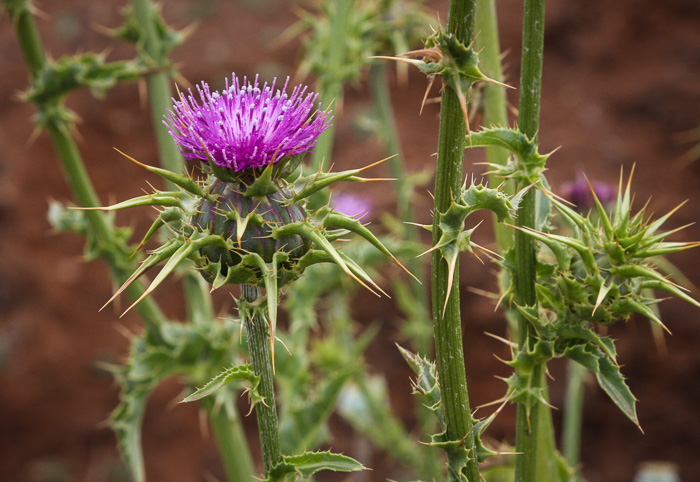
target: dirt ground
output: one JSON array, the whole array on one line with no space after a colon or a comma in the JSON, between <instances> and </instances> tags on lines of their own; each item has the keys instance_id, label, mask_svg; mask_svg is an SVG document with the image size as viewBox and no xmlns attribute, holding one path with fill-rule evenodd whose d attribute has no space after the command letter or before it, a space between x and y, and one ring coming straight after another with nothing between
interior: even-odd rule
<instances>
[{"instance_id":1,"label":"dirt ground","mask_svg":"<svg viewBox=\"0 0 700 482\"><path fill-rule=\"evenodd\" d=\"M114 310L97 311L113 291L104 263L81 261L83 241L78 236L53 234L46 219L48 200L72 200L47 134L32 138L34 108L18 101L18 93L27 87L27 77L8 17L0 19L0 294L0 480L23 482L128 480L116 451L114 436L103 423L117 402L118 390L110 376L96 367L97 362L121 360L128 344L117 325L139 332L141 322L131 313L119 321ZM700 220L700 161L688 162L684 155L692 146L680 134L700 125L700 4L693 0L581 1L551 2L548 8L540 139L543 153L562 146L550 160L548 176L555 189L584 170L591 178L615 183L622 165L627 173L636 164L634 186L639 207L651 196L651 211L662 214L685 200L690 200L672 219L672 228ZM612 329L625 375L636 397L643 434L619 412L602 391L592 385L587 389L582 452L584 474L589 481L629 481L644 461L668 461L677 464L682 481L700 479L700 310L672 299L661 305L663 320L672 332L662 350L655 345L647 320L638 319ZM272 41L295 20L290 1L270 0L231 2L162 1L167 19L178 28L197 20L199 27L174 56L187 80L215 82L233 72L268 76L292 74L297 60L298 42L271 49ZM148 112L142 107L136 85L122 85L98 101L85 91L71 95L69 104L79 115L80 148L102 200L121 200L139 194L149 176L117 155L112 146L148 163L156 158ZM181 388L175 379L156 390L149 403L142 431L149 481L198 481L224 477L213 441L203 438L196 406L174 404ZM494 289L493 269L465 256L461 275L467 372L474 406L502 397L504 385L493 376L508 376L508 369L492 356L506 356L503 346L483 333L504 334L502 314L467 288ZM112 59L131 57L131 48L103 36L94 26L117 27L124 1L39 2L41 35L53 58L74 52L111 50ZM413 71L407 86L392 85L404 153L412 172L433 164L437 135L437 105L428 105L421 116L417 115L426 80ZM347 88L344 112L336 116L338 137L333 160L339 167L358 166L383 157L381 146L358 127L356 119L369 109L371 100L366 82ZM395 318L389 320L367 354L373 370L389 376L393 407L411 425L410 373L393 345L398 332ZM521 2L505 0L498 2L508 81L517 85L521 26ZM675 255L672 260L696 285L700 285L698 250ZM487 433L495 440L513 441L514 410L506 410ZM155 294L170 316L182 319L184 309L173 286L168 285ZM362 480L383 480L396 470L378 451L362 460L375 469ZM333 446L352 456L355 446L348 427L337 421ZM378 319L378 309L392 309L389 300L374 306L364 297L356 314L362 324ZM379 209L394 209L388 189L361 187ZM563 406L563 365L553 364L552 404ZM146 211L117 218L144 231L150 215ZM674 236L677 241L700 240L700 227L695 224ZM483 173L480 153L469 154L465 172ZM419 221L430 219L430 197L421 191ZM445 19L446 1L429 3ZM480 243L490 243L488 227L482 227ZM254 437L254 417L245 420L250 436Z\"/></svg>"}]
</instances>

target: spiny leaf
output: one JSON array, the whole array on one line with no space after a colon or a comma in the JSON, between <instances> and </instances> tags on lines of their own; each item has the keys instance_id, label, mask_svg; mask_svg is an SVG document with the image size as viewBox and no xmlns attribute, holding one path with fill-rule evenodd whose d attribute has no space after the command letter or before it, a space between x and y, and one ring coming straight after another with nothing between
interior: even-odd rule
<instances>
[{"instance_id":1,"label":"spiny leaf","mask_svg":"<svg viewBox=\"0 0 700 482\"><path fill-rule=\"evenodd\" d=\"M344 259L325 237L305 222L296 222L276 228L273 232L273 236L277 237L289 234L296 234L305 237L314 243L322 250L326 252L343 271L372 293L378 296L380 296L362 280L357 275L348 265ZM371 282L370 284L381 291L375 283Z\"/></svg>"},{"instance_id":2,"label":"spiny leaf","mask_svg":"<svg viewBox=\"0 0 700 482\"><path fill-rule=\"evenodd\" d=\"M144 164L116 148L113 148L118 152L131 161L151 172L160 176L187 191L197 196L208 199L213 201L209 195L205 192L199 184L188 176L174 173L165 169Z\"/></svg>"},{"instance_id":3,"label":"spiny leaf","mask_svg":"<svg viewBox=\"0 0 700 482\"><path fill-rule=\"evenodd\" d=\"M290 202L295 203L310 196L315 193L337 182L344 181L366 182L368 179L357 177L358 174L366 170L386 161L395 156L390 156L362 168L343 171L335 173L326 173L320 172L307 176L301 177L292 184L290 188L297 191Z\"/></svg>"},{"instance_id":4,"label":"spiny leaf","mask_svg":"<svg viewBox=\"0 0 700 482\"><path fill-rule=\"evenodd\" d=\"M356 219L347 216L342 214L331 213L324 219L324 225L329 226L336 227L350 231L361 236L391 260L395 264L420 283L420 281L402 264L395 257L376 237L375 235L364 226Z\"/></svg>"},{"instance_id":5,"label":"spiny leaf","mask_svg":"<svg viewBox=\"0 0 700 482\"><path fill-rule=\"evenodd\" d=\"M250 364L245 364L231 367L222 372L201 388L198 389L193 393L181 401L181 403L186 403L198 400L214 393L229 383L240 380L247 381L251 384L248 390L251 397L251 405L254 406L261 401L263 401L263 397L258 393L258 386L260 382L259 376L255 374Z\"/></svg>"},{"instance_id":6,"label":"spiny leaf","mask_svg":"<svg viewBox=\"0 0 700 482\"><path fill-rule=\"evenodd\" d=\"M336 472L351 472L365 470L365 467L357 461L344 455L333 453L329 451L305 452L301 454L284 456L284 464L290 467L284 469L285 473L293 473L295 472L305 478L309 478L318 472L324 470L328 470ZM271 479L275 481L280 479Z\"/></svg>"},{"instance_id":7,"label":"spiny leaf","mask_svg":"<svg viewBox=\"0 0 700 482\"><path fill-rule=\"evenodd\" d=\"M202 238L186 242L179 247L172 255L163 268L153 280L146 290L122 315L123 316L144 298L157 288L178 265L185 259L204 246L209 245L222 247L228 249L229 247L227 243L221 236L215 235L206 235Z\"/></svg>"},{"instance_id":8,"label":"spiny leaf","mask_svg":"<svg viewBox=\"0 0 700 482\"><path fill-rule=\"evenodd\" d=\"M600 386L604 390L623 413L641 429L636 412L636 400L625 382L618 365L614 363L592 343L588 343L581 345L577 345L566 350L563 355L581 364L591 371L596 377Z\"/></svg>"},{"instance_id":9,"label":"spiny leaf","mask_svg":"<svg viewBox=\"0 0 700 482\"><path fill-rule=\"evenodd\" d=\"M122 285L106 303L100 308L100 312L103 309L115 299L139 277L151 268L157 265L162 261L171 257L183 246L184 241L174 239L169 241L164 245L155 250L152 254L143 261L139 267Z\"/></svg>"},{"instance_id":10,"label":"spiny leaf","mask_svg":"<svg viewBox=\"0 0 700 482\"><path fill-rule=\"evenodd\" d=\"M98 207L73 207L70 209L83 210L91 210L112 211L124 209L141 206L165 206L178 207L183 208L179 198L185 195L181 192L155 192L157 193L136 197L110 206Z\"/></svg>"}]
</instances>

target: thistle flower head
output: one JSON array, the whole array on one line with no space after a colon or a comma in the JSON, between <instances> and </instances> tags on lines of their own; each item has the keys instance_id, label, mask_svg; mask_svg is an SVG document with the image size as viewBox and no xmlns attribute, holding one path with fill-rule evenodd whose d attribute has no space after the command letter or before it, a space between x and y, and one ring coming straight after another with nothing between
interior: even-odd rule
<instances>
[{"instance_id":1,"label":"thistle flower head","mask_svg":"<svg viewBox=\"0 0 700 482\"><path fill-rule=\"evenodd\" d=\"M345 193L339 193L333 197L332 206L334 211L357 219L361 219L371 214L372 208L372 201L368 198L362 198L353 194Z\"/></svg>"},{"instance_id":2,"label":"thistle flower head","mask_svg":"<svg viewBox=\"0 0 700 482\"><path fill-rule=\"evenodd\" d=\"M615 200L616 192L615 186L605 182L597 181L593 181L589 184L584 174L578 172L575 182L567 182L561 185L561 196L574 204L581 211L586 211L596 206L593 193L605 207Z\"/></svg>"},{"instance_id":3,"label":"thistle flower head","mask_svg":"<svg viewBox=\"0 0 700 482\"><path fill-rule=\"evenodd\" d=\"M187 96L181 95L179 100L174 99L173 109L166 114L164 123L175 140L184 157L190 160L200 160L237 173L267 166L286 158L308 152L314 147L318 136L329 127L332 119L327 111L313 110L318 95L307 91L307 87L302 85L295 87L290 96L285 92L289 82L288 77L281 89L275 89L276 79L269 85L259 86L258 75L252 83L244 77L242 82L233 74L230 84L227 78L224 91L212 91L206 83L197 86L198 96L190 90Z\"/></svg>"}]
</instances>

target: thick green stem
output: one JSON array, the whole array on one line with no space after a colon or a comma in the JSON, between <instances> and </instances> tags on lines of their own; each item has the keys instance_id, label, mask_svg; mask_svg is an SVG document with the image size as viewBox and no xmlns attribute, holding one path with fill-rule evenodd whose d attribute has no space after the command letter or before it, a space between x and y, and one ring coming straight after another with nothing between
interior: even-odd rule
<instances>
[{"instance_id":1,"label":"thick green stem","mask_svg":"<svg viewBox=\"0 0 700 482\"><path fill-rule=\"evenodd\" d=\"M486 76L499 82L503 82L503 73L502 68L498 26L495 0L477 0L476 15L476 22L478 33L475 39L476 48L480 53L480 67ZM483 126L488 127L508 127L506 89L501 85L485 82L482 88L483 96ZM512 231L503 223L497 223L494 215L494 224L497 243L501 252L507 250L513 243ZM495 147L487 147L486 152L487 163L505 165L509 157L509 153L505 148ZM491 173L489 177L489 183L493 186L499 186L504 180ZM503 188L504 192L511 194L515 192L513 181L507 181Z\"/></svg>"},{"instance_id":2,"label":"thick green stem","mask_svg":"<svg viewBox=\"0 0 700 482\"><path fill-rule=\"evenodd\" d=\"M214 407L213 401L210 397L202 399L209 418L226 472L231 482L259 480L254 476L255 472L245 433L242 426L239 416L234 406L228 411L223 407Z\"/></svg>"},{"instance_id":3,"label":"thick green stem","mask_svg":"<svg viewBox=\"0 0 700 482\"><path fill-rule=\"evenodd\" d=\"M558 480L553 426L550 408L544 404L535 402L529 417L525 406L521 404L518 408L516 427L516 452L523 454L517 456L515 480L526 482ZM536 139L539 127L540 100L544 43L544 0L525 0L518 128L530 138ZM537 303L535 290L536 272L536 249L534 239L520 231L515 232L515 265L514 278L517 302L522 306L533 306ZM535 228L536 209L535 202L536 191L532 189L524 198L518 213L517 226ZM527 320L521 316L518 323L519 339L519 348L526 351L536 341ZM542 389L546 398L546 367L541 365L536 367L532 376L532 389L537 390ZM522 189L530 181L521 181L517 188Z\"/></svg>"},{"instance_id":4,"label":"thick green stem","mask_svg":"<svg viewBox=\"0 0 700 482\"><path fill-rule=\"evenodd\" d=\"M270 333L266 320L260 315L248 316L244 321L244 325L246 332L251 363L254 371L260 378L260 383L258 390L264 401L257 404L255 408L262 451L265 474L269 473L271 468L283 461L280 446L278 422L275 400L272 361L270 349ZM262 294L259 288L249 285L242 285L242 295L246 302L253 303L260 298Z\"/></svg>"},{"instance_id":5,"label":"thick green stem","mask_svg":"<svg viewBox=\"0 0 700 482\"><path fill-rule=\"evenodd\" d=\"M565 458L570 467L575 468L579 465L580 459L580 451L582 420L584 401L584 383L586 375L586 368L576 362L569 360L568 363L567 382L563 418L562 445ZM575 476L575 480L579 480L579 476Z\"/></svg>"},{"instance_id":6,"label":"thick green stem","mask_svg":"<svg viewBox=\"0 0 700 482\"><path fill-rule=\"evenodd\" d=\"M469 481L476 482L480 480L474 440L472 417L469 402L464 361L459 294L459 267L457 263L451 288L449 284L448 265L438 249L432 254L432 304L436 357L447 430L448 440L462 440L468 451L469 460L465 473ZM461 186L466 138L466 128L456 93L451 88L445 88L442 92L436 170L433 233L433 244L437 244L440 234L438 212L446 212L454 196L459 194ZM460 41L468 45L473 37L475 1L471 0L451 0L449 4L447 31L455 34ZM450 294L445 305L445 299L449 290Z\"/></svg>"}]
</instances>

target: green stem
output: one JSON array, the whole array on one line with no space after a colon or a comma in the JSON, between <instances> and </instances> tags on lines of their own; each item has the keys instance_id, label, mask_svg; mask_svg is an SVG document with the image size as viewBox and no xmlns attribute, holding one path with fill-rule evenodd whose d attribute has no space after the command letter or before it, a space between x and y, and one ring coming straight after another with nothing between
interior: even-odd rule
<instances>
[{"instance_id":1,"label":"green stem","mask_svg":"<svg viewBox=\"0 0 700 482\"><path fill-rule=\"evenodd\" d=\"M172 78L168 72L149 75L147 79L149 100L152 120L158 146L161 166L173 172L182 172L185 163L176 145L162 121L167 109L172 107L170 82ZM167 60L163 53L163 49L157 34L154 18L155 13L153 4L148 0L131 0L135 15L144 34L144 52L157 65L162 65ZM175 185L166 181L167 189L175 189Z\"/></svg>"},{"instance_id":2,"label":"green stem","mask_svg":"<svg viewBox=\"0 0 700 482\"><path fill-rule=\"evenodd\" d=\"M346 19L352 6L352 0L337 0L331 3L330 14L330 21L332 36L328 47L326 63L327 67L320 76L318 90L320 94L323 109L327 109L331 104L337 114L342 106L344 81L342 73L346 55L345 54L347 35L347 26ZM322 163L329 166L333 145L335 127L331 127L319 136L312 157L312 167L318 170Z\"/></svg>"},{"instance_id":3,"label":"green stem","mask_svg":"<svg viewBox=\"0 0 700 482\"><path fill-rule=\"evenodd\" d=\"M53 111L54 115L49 115L47 128L50 134L65 175L79 205L85 207L95 207L100 205L98 197L93 187L65 117L58 114L63 107L57 101L47 105L39 105L38 108L47 112ZM122 283L128 278L135 268L115 238L114 231L106 216L96 211L89 211L85 213L91 235L99 250L100 254L108 263L112 277L118 282ZM18 8L10 6L10 2L4 2L4 6L12 17L20 47L29 70L31 79L33 80L47 62L31 11L29 3L24 3ZM162 340L159 327L165 320L165 316L151 299L146 298L136 307L145 322L147 331L155 339ZM126 291L133 299L138 297L146 290L140 282L135 282Z\"/></svg>"},{"instance_id":4,"label":"green stem","mask_svg":"<svg viewBox=\"0 0 700 482\"><path fill-rule=\"evenodd\" d=\"M516 452L522 453L516 459L515 480L527 482L558 480L553 426L550 407L536 401L528 414L524 403L518 406L516 426ZM544 0L525 0L518 128L530 138L536 139L539 127L540 100L544 43ZM535 306L537 302L535 289L536 273L536 250L534 239L520 231L515 232L515 262L514 279L517 303L523 306ZM536 192L533 188L524 198L519 209L517 221L518 226L535 228L536 208ZM518 322L519 350L528 350L536 340L527 320L520 315ZM544 364L535 367L532 377L532 390L542 390L547 397L546 368ZM516 188L521 189L529 182L522 180Z\"/></svg>"},{"instance_id":5,"label":"green stem","mask_svg":"<svg viewBox=\"0 0 700 482\"><path fill-rule=\"evenodd\" d=\"M503 73L502 68L498 26L495 0L477 0L476 13L476 22L479 32L475 39L476 48L480 53L480 67L486 76L499 82L503 82ZM508 121L506 91L505 87L492 83L485 83L483 87L483 125L487 127L505 127L509 125ZM501 252L506 251L513 243L513 236L511 231L505 224L496 222L494 217L494 224L497 243ZM487 163L505 165L509 157L509 152L506 148L494 147L487 147L486 152ZM493 186L499 186L504 180L491 173L489 177L489 183ZM512 195L515 191L513 181L507 181L504 186L504 192Z\"/></svg>"},{"instance_id":6,"label":"green stem","mask_svg":"<svg viewBox=\"0 0 700 482\"><path fill-rule=\"evenodd\" d=\"M412 186L406 174L406 169L398 135L388 84L387 71L384 63L373 63L370 68L370 79L381 133L380 137L385 141L387 155L394 156L388 162L392 177L396 178L397 208L398 218L405 223L413 222L415 218L412 199ZM418 323L424 324L429 315L428 301L425 291L421 285L411 282L409 288L416 303L420 305L421 309L416 311L423 314L414 317ZM412 257L404 261L407 268L419 278L423 278L423 264L418 258ZM410 224L404 224L402 238L412 242L419 242L418 228ZM428 354L431 350L431 339L427 336L422 339L413 339L414 347L420 353ZM422 330L414 330L414 334L422 333ZM426 335L430 332L425 331Z\"/></svg>"},{"instance_id":7,"label":"green stem","mask_svg":"<svg viewBox=\"0 0 700 482\"><path fill-rule=\"evenodd\" d=\"M212 397L201 399L207 411L212 428L227 475L232 482L259 480L254 477L255 472L245 433L242 426L237 410L234 406L229 410L223 407L215 407Z\"/></svg>"},{"instance_id":8,"label":"green stem","mask_svg":"<svg viewBox=\"0 0 700 482\"><path fill-rule=\"evenodd\" d=\"M230 481L250 480L254 471L253 464L245 434L242 430L237 410L234 405L227 414L225 411L208 409L209 416L216 438L221 458ZM160 165L172 172L181 172L185 165L184 160L176 145L162 121L164 114L172 105L171 77L169 73L151 74L147 79L148 95L152 123L158 147ZM183 285L188 318L193 323L203 325L212 323L215 318L212 302L207 283L192 269L187 269L183 277ZM156 30L154 5L148 0L131 0L135 15L144 35L144 54L157 65L163 65L167 60ZM174 184L166 180L166 189L178 189Z\"/></svg>"},{"instance_id":9,"label":"green stem","mask_svg":"<svg viewBox=\"0 0 700 482\"><path fill-rule=\"evenodd\" d=\"M469 402L464 361L459 294L459 267L457 263L452 286L448 285L448 265L439 251L435 249L432 256L432 304L436 357L446 424L448 440L462 440L470 454L465 474L470 482L480 481L474 438L472 418ZM433 234L433 244L437 243L440 236L438 212L445 212L461 188L466 138L466 128L457 96L452 89L446 88L442 91L436 171ZM447 32L453 32L461 42L468 45L473 37L475 1L451 0L449 4ZM443 313L443 307L448 290L450 294ZM455 474L450 473L450 477L456 480Z\"/></svg>"},{"instance_id":10,"label":"green stem","mask_svg":"<svg viewBox=\"0 0 700 482\"><path fill-rule=\"evenodd\" d=\"M370 79L375 102L377 117L380 128L380 138L385 142L387 155L393 156L388 162L391 175L396 179L395 183L397 195L397 212L399 219L405 222L412 222L414 218L412 206L411 186L406 175L406 170L398 136L396 124L391 101L385 64L381 62L374 62L370 68ZM407 229L405 234L408 239L414 242L417 238L417 229Z\"/></svg>"},{"instance_id":11,"label":"green stem","mask_svg":"<svg viewBox=\"0 0 700 482\"><path fill-rule=\"evenodd\" d=\"M272 362L270 348L270 332L266 321L261 315L248 316L244 321L244 326L246 331L250 358L253 370L260 378L259 392L265 400L255 406L263 458L264 469L266 476L273 467L282 461L282 456L280 446L278 422L275 400ZM250 285L242 285L242 296L248 304L253 303L262 296L261 289Z\"/></svg>"},{"instance_id":12,"label":"green stem","mask_svg":"<svg viewBox=\"0 0 700 482\"><path fill-rule=\"evenodd\" d=\"M569 359L568 364L567 382L563 418L562 444L565 458L569 466L576 469L580 461L580 451L582 418L584 402L584 384L586 373L585 367ZM576 476L575 481L580 479Z\"/></svg>"}]
</instances>

